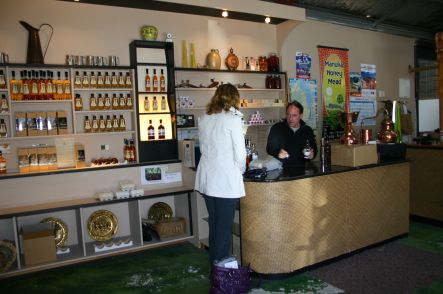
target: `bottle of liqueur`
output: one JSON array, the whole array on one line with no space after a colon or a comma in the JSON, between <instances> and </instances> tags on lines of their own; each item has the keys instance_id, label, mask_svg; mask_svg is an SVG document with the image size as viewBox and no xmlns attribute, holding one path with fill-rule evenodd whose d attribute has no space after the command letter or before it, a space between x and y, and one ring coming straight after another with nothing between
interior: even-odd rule
<instances>
[{"instance_id":1,"label":"bottle of liqueur","mask_svg":"<svg viewBox=\"0 0 443 294\"><path fill-rule=\"evenodd\" d=\"M97 77L96 77L94 72L91 72L90 79L89 83L91 88L97 88Z\"/></svg>"},{"instance_id":2,"label":"bottle of liqueur","mask_svg":"<svg viewBox=\"0 0 443 294\"><path fill-rule=\"evenodd\" d=\"M166 92L166 82L164 74L164 70L162 69L161 68L160 83L160 92Z\"/></svg>"},{"instance_id":3,"label":"bottle of liqueur","mask_svg":"<svg viewBox=\"0 0 443 294\"><path fill-rule=\"evenodd\" d=\"M49 100L53 100L54 98L54 87L52 79L52 72L48 70L47 69L46 76L46 85L47 99Z\"/></svg>"},{"instance_id":4,"label":"bottle of liqueur","mask_svg":"<svg viewBox=\"0 0 443 294\"><path fill-rule=\"evenodd\" d=\"M126 123L124 118L123 115L120 115L119 122L119 127L120 131L125 131L126 129Z\"/></svg>"},{"instance_id":5,"label":"bottle of liqueur","mask_svg":"<svg viewBox=\"0 0 443 294\"><path fill-rule=\"evenodd\" d=\"M97 103L97 109L99 110L103 110L104 108L104 99L101 93L98 94Z\"/></svg>"},{"instance_id":6,"label":"bottle of liqueur","mask_svg":"<svg viewBox=\"0 0 443 294\"><path fill-rule=\"evenodd\" d=\"M84 123L84 131L85 133L89 133L93 130L92 129L91 121L90 121L88 116L85 116Z\"/></svg>"},{"instance_id":7,"label":"bottle of liqueur","mask_svg":"<svg viewBox=\"0 0 443 294\"><path fill-rule=\"evenodd\" d=\"M15 71L11 71L10 88L10 96L12 100L18 100L19 90L19 85L15 75Z\"/></svg>"},{"instance_id":8,"label":"bottle of liqueur","mask_svg":"<svg viewBox=\"0 0 443 294\"><path fill-rule=\"evenodd\" d=\"M62 100L64 99L64 95L63 82L61 79L61 75L59 70L57 73L56 88L56 100Z\"/></svg>"},{"instance_id":9,"label":"bottle of liqueur","mask_svg":"<svg viewBox=\"0 0 443 294\"><path fill-rule=\"evenodd\" d=\"M4 174L7 173L6 160L3 156L1 150L0 153L0 174Z\"/></svg>"},{"instance_id":10,"label":"bottle of liqueur","mask_svg":"<svg viewBox=\"0 0 443 294\"><path fill-rule=\"evenodd\" d=\"M38 76L38 72L37 72L34 70L32 70L31 88L31 100L37 100L38 98L39 93L38 90L38 80L37 82Z\"/></svg>"},{"instance_id":11,"label":"bottle of liqueur","mask_svg":"<svg viewBox=\"0 0 443 294\"><path fill-rule=\"evenodd\" d=\"M99 132L105 132L106 128L106 124L104 119L102 114L101 116L100 114L99 119Z\"/></svg>"},{"instance_id":12,"label":"bottle of liqueur","mask_svg":"<svg viewBox=\"0 0 443 294\"><path fill-rule=\"evenodd\" d=\"M94 94L95 93L91 93L89 103L90 101L90 110L96 110L97 108L97 99Z\"/></svg>"},{"instance_id":13,"label":"bottle of liqueur","mask_svg":"<svg viewBox=\"0 0 443 294\"><path fill-rule=\"evenodd\" d=\"M6 96L4 93L1 98L0 111L3 113L9 112L9 108L8 99L7 101Z\"/></svg>"},{"instance_id":14,"label":"bottle of liqueur","mask_svg":"<svg viewBox=\"0 0 443 294\"><path fill-rule=\"evenodd\" d=\"M18 84L18 90L19 94L17 96L17 100L23 100L23 86L24 76L24 72L27 72L25 71L20 71L20 79L17 80Z\"/></svg>"},{"instance_id":15,"label":"bottle of liqueur","mask_svg":"<svg viewBox=\"0 0 443 294\"><path fill-rule=\"evenodd\" d=\"M75 72L74 81L74 85L76 89L81 88L82 86L82 77L80 75L79 71L77 71Z\"/></svg>"},{"instance_id":16,"label":"bottle of liqueur","mask_svg":"<svg viewBox=\"0 0 443 294\"><path fill-rule=\"evenodd\" d=\"M125 82L125 87L128 88L132 88L132 81L131 76L129 72L126 73Z\"/></svg>"},{"instance_id":17,"label":"bottle of liqueur","mask_svg":"<svg viewBox=\"0 0 443 294\"><path fill-rule=\"evenodd\" d=\"M151 91L151 79L149 73L149 69L146 69L145 80L145 91L147 92Z\"/></svg>"},{"instance_id":18,"label":"bottle of liqueur","mask_svg":"<svg viewBox=\"0 0 443 294\"><path fill-rule=\"evenodd\" d=\"M104 88L111 88L111 77L110 77L108 72L105 72L104 83Z\"/></svg>"},{"instance_id":19,"label":"bottle of liqueur","mask_svg":"<svg viewBox=\"0 0 443 294\"><path fill-rule=\"evenodd\" d=\"M112 103L111 97L109 97L108 93L105 93L104 102L104 109L107 110L111 109Z\"/></svg>"},{"instance_id":20,"label":"bottle of liqueur","mask_svg":"<svg viewBox=\"0 0 443 294\"><path fill-rule=\"evenodd\" d=\"M122 72L119 73L118 82L118 88L124 88L126 87L125 83L125 79Z\"/></svg>"},{"instance_id":21,"label":"bottle of liqueur","mask_svg":"<svg viewBox=\"0 0 443 294\"><path fill-rule=\"evenodd\" d=\"M309 141L310 140L306 140L306 142L305 146L303 150L303 154L305 159L309 159L309 158L311 151L311 147Z\"/></svg>"},{"instance_id":22,"label":"bottle of liqueur","mask_svg":"<svg viewBox=\"0 0 443 294\"><path fill-rule=\"evenodd\" d=\"M130 93L128 93L126 99L126 109L132 109L133 107L133 98L132 98Z\"/></svg>"},{"instance_id":23,"label":"bottle of liqueur","mask_svg":"<svg viewBox=\"0 0 443 294\"><path fill-rule=\"evenodd\" d=\"M120 131L119 130L119 120L116 115L113 115L112 122L112 128L114 132Z\"/></svg>"},{"instance_id":24,"label":"bottle of liqueur","mask_svg":"<svg viewBox=\"0 0 443 294\"><path fill-rule=\"evenodd\" d=\"M130 162L130 152L128 139L124 139L124 161L128 163Z\"/></svg>"},{"instance_id":25,"label":"bottle of liqueur","mask_svg":"<svg viewBox=\"0 0 443 294\"><path fill-rule=\"evenodd\" d=\"M114 88L118 88L119 83L118 82L118 78L115 73L116 72L112 72L111 83L111 87Z\"/></svg>"},{"instance_id":26,"label":"bottle of liqueur","mask_svg":"<svg viewBox=\"0 0 443 294\"><path fill-rule=\"evenodd\" d=\"M152 105L152 109L153 111L157 111L158 109L158 102L156 98L156 96L153 97Z\"/></svg>"},{"instance_id":27,"label":"bottle of liqueur","mask_svg":"<svg viewBox=\"0 0 443 294\"><path fill-rule=\"evenodd\" d=\"M92 122L92 132L98 132L99 130L99 122L96 117L97 116L93 115Z\"/></svg>"},{"instance_id":28,"label":"bottle of liqueur","mask_svg":"<svg viewBox=\"0 0 443 294\"><path fill-rule=\"evenodd\" d=\"M113 93L112 102L112 109L120 109L119 102L119 98L118 98L116 93Z\"/></svg>"},{"instance_id":29,"label":"bottle of liqueur","mask_svg":"<svg viewBox=\"0 0 443 294\"><path fill-rule=\"evenodd\" d=\"M0 137L7 137L7 127L5 122L4 119L0 119Z\"/></svg>"},{"instance_id":30,"label":"bottle of liqueur","mask_svg":"<svg viewBox=\"0 0 443 294\"><path fill-rule=\"evenodd\" d=\"M161 105L161 109L162 111L166 111L167 109L167 102L165 96L162 96Z\"/></svg>"},{"instance_id":31,"label":"bottle of liqueur","mask_svg":"<svg viewBox=\"0 0 443 294\"><path fill-rule=\"evenodd\" d=\"M88 74L85 70L83 73L82 80L82 87L85 88L89 88L90 86L90 79Z\"/></svg>"},{"instance_id":32,"label":"bottle of liqueur","mask_svg":"<svg viewBox=\"0 0 443 294\"><path fill-rule=\"evenodd\" d=\"M82 96L81 98L80 94L76 94L75 97L74 101L75 111L82 111L83 109L83 105Z\"/></svg>"},{"instance_id":33,"label":"bottle of liqueur","mask_svg":"<svg viewBox=\"0 0 443 294\"><path fill-rule=\"evenodd\" d=\"M125 109L126 107L126 99L122 93L120 93L119 98L119 105L120 109Z\"/></svg>"},{"instance_id":34,"label":"bottle of liqueur","mask_svg":"<svg viewBox=\"0 0 443 294\"><path fill-rule=\"evenodd\" d=\"M46 87L46 74L45 72L41 70L40 73L40 78L38 81L39 101L40 100L48 100L47 92Z\"/></svg>"},{"instance_id":35,"label":"bottle of liqueur","mask_svg":"<svg viewBox=\"0 0 443 294\"><path fill-rule=\"evenodd\" d=\"M134 140L133 139L129 139L129 143L130 157L130 162L132 163L136 163L136 149L134 144Z\"/></svg>"},{"instance_id":36,"label":"bottle of liqueur","mask_svg":"<svg viewBox=\"0 0 443 294\"><path fill-rule=\"evenodd\" d=\"M156 73L156 69L153 69L153 76L152 81L153 79L152 86L153 84L152 89L152 91L156 92L159 91L159 83L158 78Z\"/></svg>"},{"instance_id":37,"label":"bottle of liqueur","mask_svg":"<svg viewBox=\"0 0 443 294\"><path fill-rule=\"evenodd\" d=\"M5 89L6 87L6 79L4 73L4 71L2 70L0 70L0 89Z\"/></svg>"},{"instance_id":38,"label":"bottle of liqueur","mask_svg":"<svg viewBox=\"0 0 443 294\"><path fill-rule=\"evenodd\" d=\"M98 72L97 81L97 88L104 88L104 84L105 85L103 74L102 76L101 72Z\"/></svg>"},{"instance_id":39,"label":"bottle of liqueur","mask_svg":"<svg viewBox=\"0 0 443 294\"><path fill-rule=\"evenodd\" d=\"M112 132L113 129L112 124L112 120L109 114L108 116L107 114L106 119L106 124L105 122L106 128L106 132Z\"/></svg>"},{"instance_id":40,"label":"bottle of liqueur","mask_svg":"<svg viewBox=\"0 0 443 294\"><path fill-rule=\"evenodd\" d=\"M148 131L148 140L155 140L155 129L152 124L152 120L149 120Z\"/></svg>"},{"instance_id":41,"label":"bottle of liqueur","mask_svg":"<svg viewBox=\"0 0 443 294\"><path fill-rule=\"evenodd\" d=\"M64 98L65 100L69 100L72 99L72 95L71 82L68 76L68 72L65 72L65 77L63 83L64 94Z\"/></svg>"},{"instance_id":42,"label":"bottle of liqueur","mask_svg":"<svg viewBox=\"0 0 443 294\"><path fill-rule=\"evenodd\" d=\"M28 77L27 71L23 71L22 89L21 93L22 93L23 100L29 100L30 92L29 82ZM12 100L13 98L11 94L11 98Z\"/></svg>"},{"instance_id":43,"label":"bottle of liqueur","mask_svg":"<svg viewBox=\"0 0 443 294\"><path fill-rule=\"evenodd\" d=\"M161 139L165 139L165 128L162 124L162 119L160 119L159 123L160 121L160 123L158 127L158 138Z\"/></svg>"},{"instance_id":44,"label":"bottle of liqueur","mask_svg":"<svg viewBox=\"0 0 443 294\"><path fill-rule=\"evenodd\" d=\"M149 112L150 108L150 102L147 95L146 97L145 95L144 104L144 108L145 112Z\"/></svg>"}]
</instances>

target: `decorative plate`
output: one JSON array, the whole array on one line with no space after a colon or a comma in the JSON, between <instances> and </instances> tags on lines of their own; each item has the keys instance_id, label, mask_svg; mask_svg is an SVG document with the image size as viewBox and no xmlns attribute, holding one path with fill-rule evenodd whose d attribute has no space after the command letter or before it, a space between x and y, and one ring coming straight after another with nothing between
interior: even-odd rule
<instances>
[{"instance_id":1,"label":"decorative plate","mask_svg":"<svg viewBox=\"0 0 443 294\"><path fill-rule=\"evenodd\" d=\"M57 248L65 246L68 236L68 228L66 224L60 219L52 217L48 217L40 221L40 223L49 223L54 225L54 234L56 245Z\"/></svg>"},{"instance_id":2,"label":"decorative plate","mask_svg":"<svg viewBox=\"0 0 443 294\"><path fill-rule=\"evenodd\" d=\"M0 242L0 272L6 272L15 261L16 259L16 249L12 241L7 240L3 240L1 241Z\"/></svg>"},{"instance_id":3,"label":"decorative plate","mask_svg":"<svg viewBox=\"0 0 443 294\"><path fill-rule=\"evenodd\" d=\"M91 238L97 241L105 241L109 240L116 234L118 227L118 221L115 215L111 211L105 210L98 210L91 214L87 222L87 226L88 232Z\"/></svg>"},{"instance_id":4,"label":"decorative plate","mask_svg":"<svg viewBox=\"0 0 443 294\"><path fill-rule=\"evenodd\" d=\"M163 202L157 202L151 206L148 212L148 219L155 221L156 223L163 220L171 218L173 214L171 207L167 204Z\"/></svg>"}]
</instances>

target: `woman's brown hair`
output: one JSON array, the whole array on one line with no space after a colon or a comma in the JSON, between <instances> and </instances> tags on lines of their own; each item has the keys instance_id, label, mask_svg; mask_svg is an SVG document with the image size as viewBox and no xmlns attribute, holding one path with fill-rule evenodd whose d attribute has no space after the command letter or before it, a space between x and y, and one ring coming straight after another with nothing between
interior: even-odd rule
<instances>
[{"instance_id":1,"label":"woman's brown hair","mask_svg":"<svg viewBox=\"0 0 443 294\"><path fill-rule=\"evenodd\" d=\"M235 107L233 108L238 109L238 104L239 106L240 100L239 93L236 87L231 84L223 84L218 87L214 95L209 103L206 108L206 113L209 115L219 113L223 111L229 111L230 107Z\"/></svg>"}]
</instances>

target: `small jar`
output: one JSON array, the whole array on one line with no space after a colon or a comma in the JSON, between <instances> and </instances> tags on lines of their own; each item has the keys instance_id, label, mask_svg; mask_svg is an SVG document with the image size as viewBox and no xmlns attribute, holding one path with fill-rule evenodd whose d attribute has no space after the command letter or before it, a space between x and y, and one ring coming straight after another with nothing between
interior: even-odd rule
<instances>
[{"instance_id":1,"label":"small jar","mask_svg":"<svg viewBox=\"0 0 443 294\"><path fill-rule=\"evenodd\" d=\"M280 70L279 64L279 60L278 56L274 53L271 53L267 61L268 69L268 71L275 72L279 72Z\"/></svg>"},{"instance_id":2,"label":"small jar","mask_svg":"<svg viewBox=\"0 0 443 294\"><path fill-rule=\"evenodd\" d=\"M259 56L259 70L263 72L269 71L268 70L268 65L266 56Z\"/></svg>"}]
</instances>

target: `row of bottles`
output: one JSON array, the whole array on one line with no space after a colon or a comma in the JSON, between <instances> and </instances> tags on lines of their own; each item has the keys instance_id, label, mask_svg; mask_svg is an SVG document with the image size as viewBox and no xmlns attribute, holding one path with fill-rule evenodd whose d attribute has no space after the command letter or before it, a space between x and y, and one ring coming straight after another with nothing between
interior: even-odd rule
<instances>
[{"instance_id":1,"label":"row of bottles","mask_svg":"<svg viewBox=\"0 0 443 294\"><path fill-rule=\"evenodd\" d=\"M157 139L161 140L166 138L166 135L165 128L162 123L162 119L159 120L159 125L157 129L157 133L158 137ZM156 131L152 123L152 120L149 120L148 131L148 140L155 140L156 135Z\"/></svg>"},{"instance_id":2,"label":"row of bottles","mask_svg":"<svg viewBox=\"0 0 443 294\"><path fill-rule=\"evenodd\" d=\"M118 119L116 114L111 119L111 115L106 115L106 119L102 114L97 119L97 116L93 114L92 119L89 119L89 116L85 116L84 123L84 133L113 132L117 132L126 131L126 122L122 114Z\"/></svg>"},{"instance_id":3,"label":"row of bottles","mask_svg":"<svg viewBox=\"0 0 443 294\"><path fill-rule=\"evenodd\" d=\"M145 96L144 101L144 108L145 112L157 111L161 110L162 111L167 111L168 107L167 101L165 96L162 96L162 98L160 101L160 109L159 107L159 103L156 96L153 96L151 100L148 96Z\"/></svg>"},{"instance_id":4,"label":"row of bottles","mask_svg":"<svg viewBox=\"0 0 443 294\"><path fill-rule=\"evenodd\" d=\"M123 72L119 72L119 76L114 72L111 73L111 76L107 71L102 76L102 72L98 71L96 76L94 71L88 72L84 71L82 76L79 71L75 71L74 84L75 88L132 88L132 79L130 73L128 72L123 76Z\"/></svg>"},{"instance_id":5,"label":"row of bottles","mask_svg":"<svg viewBox=\"0 0 443 294\"><path fill-rule=\"evenodd\" d=\"M69 78L68 72L64 72L64 79L62 79L61 72L58 70L56 78L53 71L47 70L22 70L20 73L20 78L16 77L16 72L11 70L10 89L10 98L13 100L68 100L72 99L72 95L71 82Z\"/></svg>"},{"instance_id":6,"label":"row of bottles","mask_svg":"<svg viewBox=\"0 0 443 294\"><path fill-rule=\"evenodd\" d=\"M136 155L136 150L133 139L124 139L124 161L128 163L135 163L137 162Z\"/></svg>"},{"instance_id":7,"label":"row of bottles","mask_svg":"<svg viewBox=\"0 0 443 294\"><path fill-rule=\"evenodd\" d=\"M268 89L280 89L282 88L282 84L280 75L267 75L265 81L265 87Z\"/></svg>"},{"instance_id":8,"label":"row of bottles","mask_svg":"<svg viewBox=\"0 0 443 294\"><path fill-rule=\"evenodd\" d=\"M6 97L7 96L3 94L1 98L0 107L0 112L3 113L9 112L9 106L8 101Z\"/></svg>"},{"instance_id":9,"label":"row of bottles","mask_svg":"<svg viewBox=\"0 0 443 294\"><path fill-rule=\"evenodd\" d=\"M156 69L153 69L152 79L150 74L149 69L146 69L145 80L145 89L143 89L147 92L166 92L166 80L164 75L164 71L162 68L160 73L160 77L157 76L157 72Z\"/></svg>"},{"instance_id":10,"label":"row of bottles","mask_svg":"<svg viewBox=\"0 0 443 294\"><path fill-rule=\"evenodd\" d=\"M105 93L104 96L99 92L97 98L94 93L91 93L89 100L89 110L93 111L96 110L126 110L124 109L133 110L133 98L129 92L125 98L122 92L118 97L115 92L111 98L108 93ZM84 110L83 99L80 94L76 94L74 101L74 107L76 111L80 111Z\"/></svg>"}]
</instances>

